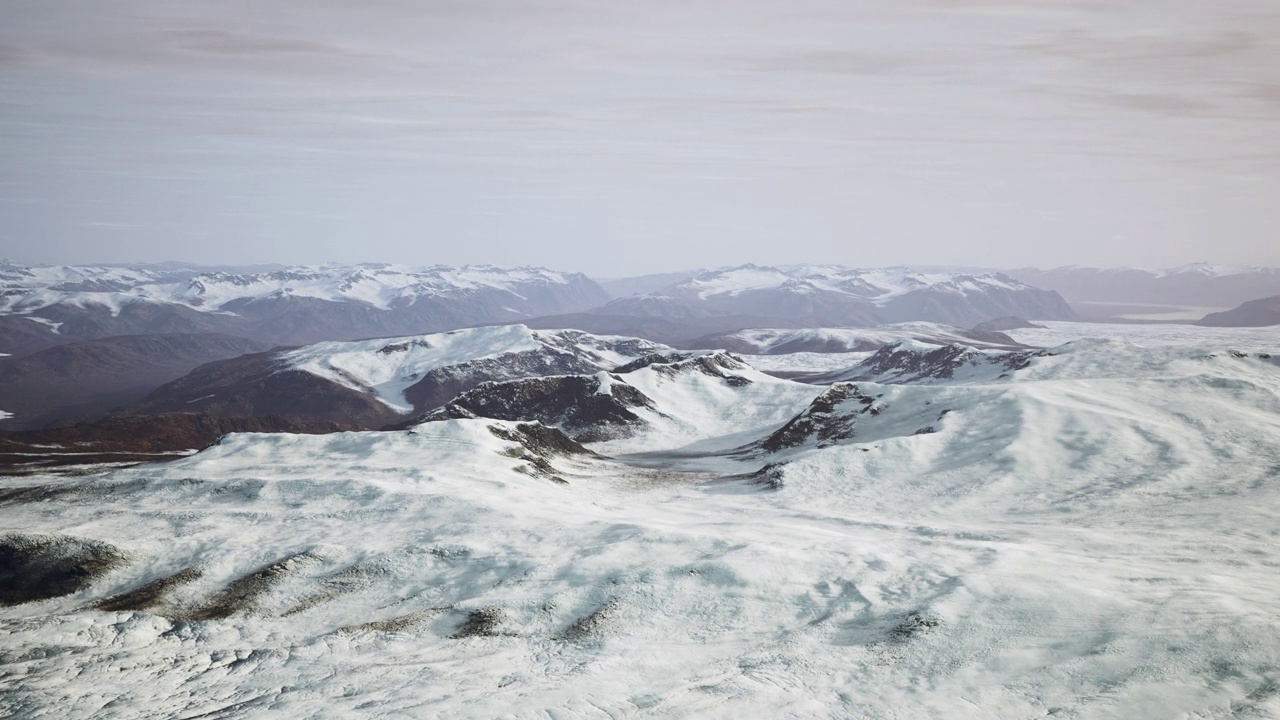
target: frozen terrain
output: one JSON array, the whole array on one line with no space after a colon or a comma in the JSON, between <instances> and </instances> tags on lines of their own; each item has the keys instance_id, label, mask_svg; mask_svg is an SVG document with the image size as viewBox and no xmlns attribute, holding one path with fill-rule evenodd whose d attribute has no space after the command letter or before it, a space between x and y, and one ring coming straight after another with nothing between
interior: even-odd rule
<instances>
[{"instance_id":1,"label":"frozen terrain","mask_svg":"<svg viewBox=\"0 0 1280 720\"><path fill-rule=\"evenodd\" d=\"M1280 379L1280 338L1273 332L1050 323L1048 329L1012 331L1024 343L1050 347L1009 372L957 382L809 385L771 378L718 353L659 360L585 377L611 398L624 383L649 399L627 437L582 446L544 426L482 417L426 422L401 432L228 436L215 447L171 462L71 476L8 478L0 488L7 534L0 543L0 715L19 717L424 717L1239 718L1280 716Z\"/></svg>"}]
</instances>

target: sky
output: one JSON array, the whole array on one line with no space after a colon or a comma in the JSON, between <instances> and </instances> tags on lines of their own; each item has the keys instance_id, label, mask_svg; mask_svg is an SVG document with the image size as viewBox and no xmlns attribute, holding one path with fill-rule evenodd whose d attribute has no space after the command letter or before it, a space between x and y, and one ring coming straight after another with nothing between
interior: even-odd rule
<instances>
[{"instance_id":1,"label":"sky","mask_svg":"<svg viewBox=\"0 0 1280 720\"><path fill-rule=\"evenodd\" d=\"M5 0L0 5L0 257L27 263L181 261L218 264L360 262L538 265L613 277L743 262L1002 266L1170 266L1194 262L1280 266L1280 5L1273 0L663 0L592 2L588 0Z\"/></svg>"}]
</instances>

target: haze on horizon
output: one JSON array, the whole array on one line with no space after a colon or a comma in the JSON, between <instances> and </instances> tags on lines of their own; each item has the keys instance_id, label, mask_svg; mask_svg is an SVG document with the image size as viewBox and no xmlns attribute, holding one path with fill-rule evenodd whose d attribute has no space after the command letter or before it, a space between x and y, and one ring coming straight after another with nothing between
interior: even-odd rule
<instances>
[{"instance_id":1,"label":"haze on horizon","mask_svg":"<svg viewBox=\"0 0 1280 720\"><path fill-rule=\"evenodd\" d=\"M211 2L11 0L0 7L0 257L33 264L183 260L211 264L362 262L534 264L613 277L746 262L1019 266L1236 264L1280 266L1280 9L1270 0L1199 2L1160 0L874 0L862 3L769 0L592 4L570 0L463 2Z\"/></svg>"}]
</instances>

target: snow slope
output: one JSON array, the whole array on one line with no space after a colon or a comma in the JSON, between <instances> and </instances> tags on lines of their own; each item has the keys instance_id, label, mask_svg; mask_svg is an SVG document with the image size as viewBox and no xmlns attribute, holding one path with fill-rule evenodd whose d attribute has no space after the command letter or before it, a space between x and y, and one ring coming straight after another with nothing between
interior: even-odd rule
<instances>
[{"instance_id":1,"label":"snow slope","mask_svg":"<svg viewBox=\"0 0 1280 720\"><path fill-rule=\"evenodd\" d=\"M761 441L829 389L767 380L735 367L755 383L734 388L717 377L639 369L619 376L684 414L664 448L616 459L554 452L517 438L517 426L488 419L419 424L411 432L294 436L231 436L214 448L174 462L79 476L11 479L0 492L8 532L110 543L104 570L70 594L0 608L0 713L20 717L430 717L1211 718L1280 716L1280 384L1280 343L1246 353L1185 343L1153 348L1126 342L1087 340L1060 347L1004 380L956 385L858 385L828 415L854 414L850 435L765 451L740 437Z\"/></svg>"}]
</instances>

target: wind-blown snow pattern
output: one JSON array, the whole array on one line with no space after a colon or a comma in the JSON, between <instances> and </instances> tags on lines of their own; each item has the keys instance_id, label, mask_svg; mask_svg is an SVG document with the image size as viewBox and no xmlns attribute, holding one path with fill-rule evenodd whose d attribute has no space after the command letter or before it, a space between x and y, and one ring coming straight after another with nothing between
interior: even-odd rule
<instances>
[{"instance_id":1,"label":"wind-blown snow pattern","mask_svg":"<svg viewBox=\"0 0 1280 720\"><path fill-rule=\"evenodd\" d=\"M1280 717L1280 345L1206 347L1187 329L1181 343L1080 338L1035 355L1008 376L960 383L804 385L765 376L723 352L644 359L619 372L583 376L612 392L625 382L653 404L641 433L580 447L549 427L486 418L433 420L404 431L320 436L233 435L203 452L172 462L72 476L18 478L0 489L6 524L0 554L30 572L0 587L0 715L19 717L424 717L1211 718Z\"/></svg>"}]
</instances>

